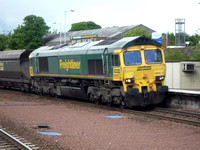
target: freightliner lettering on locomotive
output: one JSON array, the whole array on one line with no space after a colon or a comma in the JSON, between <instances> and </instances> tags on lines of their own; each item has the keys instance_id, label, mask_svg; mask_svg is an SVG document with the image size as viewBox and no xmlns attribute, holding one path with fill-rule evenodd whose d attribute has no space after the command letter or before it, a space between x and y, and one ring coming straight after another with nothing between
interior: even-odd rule
<instances>
[{"instance_id":1,"label":"freightliner lettering on locomotive","mask_svg":"<svg viewBox=\"0 0 200 150\"><path fill-rule=\"evenodd\" d=\"M144 106L154 104L159 104L163 99L168 89L164 84L166 67L164 53L161 45L156 41L143 37L128 37L130 38L116 39L101 41L79 43L72 45L62 45L58 47L50 46L45 46L31 52L26 50L6 52L0 52L0 85L9 88L19 88L23 91L30 92L34 92L40 94L48 94L51 96L63 96L88 99L97 103L107 103L108 105L115 104L122 106L120 107Z\"/></svg>"}]
</instances>

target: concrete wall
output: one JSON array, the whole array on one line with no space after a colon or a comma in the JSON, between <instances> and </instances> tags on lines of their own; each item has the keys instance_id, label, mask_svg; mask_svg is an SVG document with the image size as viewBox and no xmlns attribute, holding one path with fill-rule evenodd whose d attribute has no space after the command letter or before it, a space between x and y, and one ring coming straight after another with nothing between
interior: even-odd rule
<instances>
[{"instance_id":1,"label":"concrete wall","mask_svg":"<svg viewBox=\"0 0 200 150\"><path fill-rule=\"evenodd\" d=\"M169 88L173 88L188 89L200 89L200 61L182 61L180 62L166 62L166 68L167 66L166 73L166 77L165 84L168 85ZM195 66L195 71L193 72L184 72L182 69L184 64L194 64Z\"/></svg>"},{"instance_id":2,"label":"concrete wall","mask_svg":"<svg viewBox=\"0 0 200 150\"><path fill-rule=\"evenodd\" d=\"M166 75L165 84L170 88L180 88L180 70L179 72L180 68L180 63L178 62L174 62L172 63L166 63Z\"/></svg>"},{"instance_id":3,"label":"concrete wall","mask_svg":"<svg viewBox=\"0 0 200 150\"><path fill-rule=\"evenodd\" d=\"M171 108L182 108L187 109L200 110L200 103L199 96L195 95L186 95L178 93L171 93L167 95L167 97L166 106L167 106Z\"/></svg>"}]
</instances>

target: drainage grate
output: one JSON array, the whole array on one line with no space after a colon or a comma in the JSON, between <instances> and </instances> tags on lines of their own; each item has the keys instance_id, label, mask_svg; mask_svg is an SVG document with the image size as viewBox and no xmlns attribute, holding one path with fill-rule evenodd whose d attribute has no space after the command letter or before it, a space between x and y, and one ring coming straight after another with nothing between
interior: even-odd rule
<instances>
[{"instance_id":1,"label":"drainage grate","mask_svg":"<svg viewBox=\"0 0 200 150\"><path fill-rule=\"evenodd\" d=\"M50 126L47 124L40 124L32 126L34 129L50 129Z\"/></svg>"}]
</instances>

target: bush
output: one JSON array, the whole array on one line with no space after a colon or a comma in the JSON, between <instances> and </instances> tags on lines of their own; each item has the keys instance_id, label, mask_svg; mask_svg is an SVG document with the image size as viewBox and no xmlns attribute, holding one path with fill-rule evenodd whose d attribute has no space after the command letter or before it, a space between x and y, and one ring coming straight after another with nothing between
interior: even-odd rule
<instances>
[{"instance_id":1,"label":"bush","mask_svg":"<svg viewBox=\"0 0 200 150\"><path fill-rule=\"evenodd\" d=\"M191 58L191 60L200 60L200 46L199 44L196 48L196 50L192 53Z\"/></svg>"},{"instance_id":2,"label":"bush","mask_svg":"<svg viewBox=\"0 0 200 150\"><path fill-rule=\"evenodd\" d=\"M168 60L185 60L189 59L189 57L181 52L181 50L177 49L166 49L165 52L165 59Z\"/></svg>"}]
</instances>

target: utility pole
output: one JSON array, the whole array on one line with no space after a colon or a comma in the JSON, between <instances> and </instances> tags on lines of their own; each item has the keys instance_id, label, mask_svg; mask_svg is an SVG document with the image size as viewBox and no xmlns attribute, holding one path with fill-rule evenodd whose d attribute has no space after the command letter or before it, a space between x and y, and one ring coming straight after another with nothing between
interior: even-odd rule
<instances>
[{"instance_id":1,"label":"utility pole","mask_svg":"<svg viewBox=\"0 0 200 150\"><path fill-rule=\"evenodd\" d=\"M61 23L56 23L56 22L53 24L59 24L60 26L60 46L62 44L61 41Z\"/></svg>"},{"instance_id":2,"label":"utility pole","mask_svg":"<svg viewBox=\"0 0 200 150\"><path fill-rule=\"evenodd\" d=\"M67 33L66 28L66 13L69 12L76 12L73 10L69 10L71 11L64 11L64 29L65 27L64 32L64 43L65 45L67 40L66 37L66 31Z\"/></svg>"}]
</instances>

